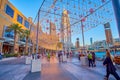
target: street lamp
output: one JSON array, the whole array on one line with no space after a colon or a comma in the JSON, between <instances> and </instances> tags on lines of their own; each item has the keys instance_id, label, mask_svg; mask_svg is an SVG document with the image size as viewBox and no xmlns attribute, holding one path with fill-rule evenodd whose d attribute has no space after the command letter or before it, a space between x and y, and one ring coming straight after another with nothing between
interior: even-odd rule
<instances>
[{"instance_id":1,"label":"street lamp","mask_svg":"<svg viewBox=\"0 0 120 80\"><path fill-rule=\"evenodd\" d=\"M37 25L37 29L36 42L36 55L38 53L38 49L39 45L38 46L39 41L38 43L39 37L39 28L40 16L40 11L45 1L46 0L43 0L43 1L38 11L37 15L38 15Z\"/></svg>"}]
</instances>

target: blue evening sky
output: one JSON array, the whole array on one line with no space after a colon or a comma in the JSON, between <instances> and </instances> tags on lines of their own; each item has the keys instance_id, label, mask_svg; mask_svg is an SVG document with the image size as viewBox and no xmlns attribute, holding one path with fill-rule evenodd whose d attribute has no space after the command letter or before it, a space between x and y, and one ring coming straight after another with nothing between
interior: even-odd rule
<instances>
[{"instance_id":1,"label":"blue evening sky","mask_svg":"<svg viewBox=\"0 0 120 80\"><path fill-rule=\"evenodd\" d=\"M41 4L43 0L9 0L15 7L27 17L32 17L33 19L33 21L35 17ZM93 38L93 42L96 41L105 40L106 39L105 36L104 27L102 24L98 26L97 27L90 30L86 32L85 33L85 44L90 44L90 38L92 37ZM113 18L111 24L110 22L112 34L113 38L118 38L118 31L116 25L115 18ZM80 41L80 45L82 45L82 39L81 34L75 33L77 34L72 35L72 40L73 44L75 44L76 38L79 37Z\"/></svg>"}]
</instances>

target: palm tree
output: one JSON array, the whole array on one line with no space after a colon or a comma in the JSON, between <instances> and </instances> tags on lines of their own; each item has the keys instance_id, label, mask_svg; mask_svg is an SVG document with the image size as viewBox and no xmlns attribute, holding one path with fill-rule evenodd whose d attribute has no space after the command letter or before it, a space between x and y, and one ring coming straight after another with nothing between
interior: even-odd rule
<instances>
[{"instance_id":1,"label":"palm tree","mask_svg":"<svg viewBox=\"0 0 120 80\"><path fill-rule=\"evenodd\" d=\"M26 44L25 49L25 53L28 53L28 40L30 36L30 30L24 30L23 36L26 38Z\"/></svg>"},{"instance_id":2,"label":"palm tree","mask_svg":"<svg viewBox=\"0 0 120 80\"><path fill-rule=\"evenodd\" d=\"M9 25L7 31L9 32L13 31L14 33L14 50L13 50L15 54L16 52L16 46L15 48L17 41L17 35L21 33L22 33L22 27L17 24L13 23L15 24L11 24L10 27Z\"/></svg>"}]
</instances>

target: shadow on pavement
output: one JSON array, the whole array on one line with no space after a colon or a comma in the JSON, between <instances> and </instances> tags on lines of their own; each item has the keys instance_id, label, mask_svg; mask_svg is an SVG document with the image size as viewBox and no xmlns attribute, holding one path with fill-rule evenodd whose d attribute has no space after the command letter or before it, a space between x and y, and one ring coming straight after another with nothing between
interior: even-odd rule
<instances>
[{"instance_id":1,"label":"shadow on pavement","mask_svg":"<svg viewBox=\"0 0 120 80\"><path fill-rule=\"evenodd\" d=\"M23 80L40 80L41 74L41 72L33 72L35 73L28 72L30 73L26 75Z\"/></svg>"}]
</instances>

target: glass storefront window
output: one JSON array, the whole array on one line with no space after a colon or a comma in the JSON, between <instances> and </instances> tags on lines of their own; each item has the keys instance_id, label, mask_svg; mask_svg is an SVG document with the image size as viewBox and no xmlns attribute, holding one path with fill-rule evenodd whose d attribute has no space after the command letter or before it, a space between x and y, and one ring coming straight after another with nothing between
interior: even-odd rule
<instances>
[{"instance_id":1,"label":"glass storefront window","mask_svg":"<svg viewBox=\"0 0 120 80\"><path fill-rule=\"evenodd\" d=\"M4 27L4 32L3 37L13 38L12 39L14 38L14 31L12 31L8 32L7 30L7 26Z\"/></svg>"}]
</instances>

